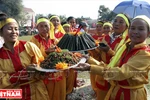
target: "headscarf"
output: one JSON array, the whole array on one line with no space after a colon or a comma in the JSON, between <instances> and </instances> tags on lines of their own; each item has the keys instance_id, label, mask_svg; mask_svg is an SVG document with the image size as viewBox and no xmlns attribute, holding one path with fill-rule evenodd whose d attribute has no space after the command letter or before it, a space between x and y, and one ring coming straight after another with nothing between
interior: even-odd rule
<instances>
[{"instance_id":1,"label":"headscarf","mask_svg":"<svg viewBox=\"0 0 150 100\"><path fill-rule=\"evenodd\" d=\"M115 17L119 17L123 18L126 23L126 24L129 28L129 22L127 17L123 14L119 14Z\"/></svg>"},{"instance_id":2,"label":"headscarf","mask_svg":"<svg viewBox=\"0 0 150 100\"><path fill-rule=\"evenodd\" d=\"M5 26L5 25L9 23L14 23L12 22L17 23L17 22L15 19L11 18L7 18L6 20L0 21L0 29Z\"/></svg>"},{"instance_id":3,"label":"headscarf","mask_svg":"<svg viewBox=\"0 0 150 100\"><path fill-rule=\"evenodd\" d=\"M64 24L63 27L67 27L65 26L70 27L70 24Z\"/></svg>"},{"instance_id":4,"label":"headscarf","mask_svg":"<svg viewBox=\"0 0 150 100\"><path fill-rule=\"evenodd\" d=\"M41 18L37 20L37 22L36 26L38 26L39 23L44 22L50 23L51 22L47 19L45 18Z\"/></svg>"},{"instance_id":5,"label":"headscarf","mask_svg":"<svg viewBox=\"0 0 150 100\"><path fill-rule=\"evenodd\" d=\"M108 26L112 28L113 27L111 23L110 22L106 22L103 24L103 28L104 26Z\"/></svg>"},{"instance_id":6,"label":"headscarf","mask_svg":"<svg viewBox=\"0 0 150 100\"><path fill-rule=\"evenodd\" d=\"M54 32L55 28L52 22L51 21L53 18L58 18L59 20L61 19L57 16L52 16L52 18L51 16L49 20L50 20L50 28L51 26L50 31L50 37L51 39L55 39ZM59 24L58 29L58 31L64 34L65 34L65 32L61 24Z\"/></svg>"},{"instance_id":7,"label":"headscarf","mask_svg":"<svg viewBox=\"0 0 150 100\"><path fill-rule=\"evenodd\" d=\"M98 24L102 25L105 24L101 21L99 21L95 24L98 25Z\"/></svg>"},{"instance_id":8,"label":"headscarf","mask_svg":"<svg viewBox=\"0 0 150 100\"><path fill-rule=\"evenodd\" d=\"M148 24L149 30L150 32L150 18L146 17L148 16L142 15L138 15L140 16L136 16L133 20L138 19L142 19L143 20Z\"/></svg>"},{"instance_id":9,"label":"headscarf","mask_svg":"<svg viewBox=\"0 0 150 100\"><path fill-rule=\"evenodd\" d=\"M54 15L55 16L51 16L49 20L51 21L53 18L58 18L60 21L60 18L58 16Z\"/></svg>"}]
</instances>

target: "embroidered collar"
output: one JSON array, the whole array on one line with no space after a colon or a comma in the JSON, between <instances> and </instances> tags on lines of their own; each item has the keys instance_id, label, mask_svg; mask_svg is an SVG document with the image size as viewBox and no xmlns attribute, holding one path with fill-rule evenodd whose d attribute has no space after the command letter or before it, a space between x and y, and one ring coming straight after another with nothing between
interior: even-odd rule
<instances>
[{"instance_id":1,"label":"embroidered collar","mask_svg":"<svg viewBox=\"0 0 150 100\"><path fill-rule=\"evenodd\" d=\"M116 35L114 37L114 33L113 33L109 35L111 39L111 43L112 43L116 40L115 39L122 36L122 34Z\"/></svg>"}]
</instances>

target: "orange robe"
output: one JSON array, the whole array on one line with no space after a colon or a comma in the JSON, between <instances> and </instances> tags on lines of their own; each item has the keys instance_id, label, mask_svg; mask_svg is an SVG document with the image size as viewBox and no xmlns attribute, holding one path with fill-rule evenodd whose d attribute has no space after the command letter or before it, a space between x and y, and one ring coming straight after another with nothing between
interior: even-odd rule
<instances>
[{"instance_id":1,"label":"orange robe","mask_svg":"<svg viewBox=\"0 0 150 100\"><path fill-rule=\"evenodd\" d=\"M66 93L67 95L73 91L74 87L76 87L77 83L76 81L77 77L77 72L74 71L76 70L70 69L69 69L67 73L66 82ZM76 33L78 30L78 28L74 28L70 27L70 33Z\"/></svg>"},{"instance_id":2,"label":"orange robe","mask_svg":"<svg viewBox=\"0 0 150 100\"><path fill-rule=\"evenodd\" d=\"M96 35L92 35L92 36L95 40L100 42L103 38L105 35L104 34L100 35L94 34Z\"/></svg>"},{"instance_id":3,"label":"orange robe","mask_svg":"<svg viewBox=\"0 0 150 100\"><path fill-rule=\"evenodd\" d=\"M110 94L105 96L110 98L107 99L105 98L106 100L110 99L108 100L147 100L147 95L146 91L143 85L148 83L148 74L150 66L150 60L149 62L150 56L150 49L147 45L146 47L146 43L136 44L129 52L128 43L126 49L121 56L121 57L118 62L115 66L114 68L109 68L100 62L96 65L91 64L91 73L97 74L104 77L105 80L110 81L112 81L116 84L113 84L111 88L113 90L109 93Z\"/></svg>"},{"instance_id":4,"label":"orange robe","mask_svg":"<svg viewBox=\"0 0 150 100\"><path fill-rule=\"evenodd\" d=\"M48 100L65 100L66 98L66 73L64 72L59 72L57 73L53 73L48 76L50 76L49 79L44 80L45 83L48 91L49 97L50 99ZM52 44L53 46L53 41L49 39L48 41L47 41L38 34L38 35L33 36L31 40L31 41L37 45L40 49L41 50L43 55L46 57L48 56L45 54L45 50L48 49ZM60 35L59 35L60 33L58 33L57 36L60 37Z\"/></svg>"},{"instance_id":5,"label":"orange robe","mask_svg":"<svg viewBox=\"0 0 150 100\"><path fill-rule=\"evenodd\" d=\"M102 53L100 55L102 60L105 64L109 64L110 60L115 54L117 48L119 44L122 39L122 36L121 35L118 37L111 43L111 39L110 35L106 35L102 40L101 42L107 44L110 48L110 49L107 53L103 51L99 51ZM97 100L103 100L105 97L110 87L110 84L105 80L104 79L102 76L98 75L97 74L95 81L96 79L96 86L98 87L97 92ZM128 40L128 36L127 35L126 40Z\"/></svg>"},{"instance_id":6,"label":"orange robe","mask_svg":"<svg viewBox=\"0 0 150 100\"><path fill-rule=\"evenodd\" d=\"M30 41L37 45L37 48L38 46L41 51L44 57L48 56L47 55L45 52L45 50L46 50L51 47L51 46L53 43L54 42L50 39L47 40L38 34L36 35L34 35Z\"/></svg>"},{"instance_id":7,"label":"orange robe","mask_svg":"<svg viewBox=\"0 0 150 100\"><path fill-rule=\"evenodd\" d=\"M96 53L94 57L95 59L99 61L103 61L104 63L109 64L110 60L115 54L116 49L118 45L122 39L122 38L121 36L117 37L111 44L111 39L110 35L107 35L103 37L101 41L103 43L107 44L110 48L110 49L107 53L103 51L101 51L98 49L95 50L98 52L92 52L91 55L95 53ZM110 85L107 81L103 79L103 77L99 75L95 75L95 79L91 79L94 81L95 81L94 85L96 92L97 96L97 100L103 100L109 89ZM96 59L99 57L97 56L98 54L100 59ZM126 37L126 41L128 38L129 37Z\"/></svg>"},{"instance_id":8,"label":"orange robe","mask_svg":"<svg viewBox=\"0 0 150 100\"><path fill-rule=\"evenodd\" d=\"M55 38L59 40L65 35L61 32L58 32L54 34Z\"/></svg>"},{"instance_id":9,"label":"orange robe","mask_svg":"<svg viewBox=\"0 0 150 100\"><path fill-rule=\"evenodd\" d=\"M31 80L26 79L22 80L17 76L23 77L21 76L27 75L26 69L26 65L27 66L34 63L37 64L38 64L45 59L44 58L41 53L38 47L34 44L30 42L18 41L17 40L14 46L14 53L10 52L11 51L4 47L3 46L0 50L1 54L0 55L0 72L1 70L0 77L1 77L0 82L0 89L22 89L22 100L25 100L26 97L26 100L49 100L49 98L47 90L45 85L43 81L36 78L32 78ZM17 82L17 83L15 86L14 84Z\"/></svg>"},{"instance_id":10,"label":"orange robe","mask_svg":"<svg viewBox=\"0 0 150 100\"><path fill-rule=\"evenodd\" d=\"M74 28L70 27L70 32L77 32L78 28Z\"/></svg>"},{"instance_id":11,"label":"orange robe","mask_svg":"<svg viewBox=\"0 0 150 100\"><path fill-rule=\"evenodd\" d=\"M66 71L65 76L66 74L66 93L67 95L72 92L74 87L76 87L76 83L77 73L72 69L68 69L70 70ZM58 38L58 43L59 41L64 35L64 34L58 31L58 33L57 31L54 35L57 40ZM77 31L77 29L72 29L73 32Z\"/></svg>"},{"instance_id":12,"label":"orange robe","mask_svg":"<svg viewBox=\"0 0 150 100\"><path fill-rule=\"evenodd\" d=\"M99 56L100 54L99 50L95 49L91 50L88 51L88 52L90 56L99 61L101 61L101 56ZM96 79L96 74L91 74L90 72L90 79L92 88L96 93L97 88L96 83L95 77Z\"/></svg>"},{"instance_id":13,"label":"orange robe","mask_svg":"<svg viewBox=\"0 0 150 100\"><path fill-rule=\"evenodd\" d=\"M101 61L101 57L97 55L100 55L99 51L96 49L93 50L90 50L88 51L89 55L96 59L96 60ZM96 91L97 90L96 81L95 82L96 75L92 74L90 74L90 77L91 85L94 91ZM94 33L95 34L91 36L94 38L96 44L100 43L104 36L104 35L101 36Z\"/></svg>"}]
</instances>

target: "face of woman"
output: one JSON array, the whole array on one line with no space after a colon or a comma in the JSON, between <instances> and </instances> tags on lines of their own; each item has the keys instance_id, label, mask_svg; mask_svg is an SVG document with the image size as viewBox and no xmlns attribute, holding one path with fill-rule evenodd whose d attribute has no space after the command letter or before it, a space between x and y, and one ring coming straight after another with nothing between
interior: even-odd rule
<instances>
[{"instance_id":1,"label":"face of woman","mask_svg":"<svg viewBox=\"0 0 150 100\"><path fill-rule=\"evenodd\" d=\"M5 42L16 42L18 40L19 32L19 28L17 23L9 23L5 25L2 30L2 37L3 37Z\"/></svg>"},{"instance_id":2,"label":"face of woman","mask_svg":"<svg viewBox=\"0 0 150 100\"><path fill-rule=\"evenodd\" d=\"M56 17L55 17L51 19L51 21L53 24L56 29L60 24L60 20Z\"/></svg>"},{"instance_id":3,"label":"face of woman","mask_svg":"<svg viewBox=\"0 0 150 100\"><path fill-rule=\"evenodd\" d=\"M97 32L102 33L103 30L102 29L103 25L101 24L97 24L96 27Z\"/></svg>"},{"instance_id":4,"label":"face of woman","mask_svg":"<svg viewBox=\"0 0 150 100\"><path fill-rule=\"evenodd\" d=\"M129 30L129 38L131 39L131 43L135 45L136 44L138 44L144 42L150 33L149 31L148 33L148 25L144 20L140 19L134 19L136 20L132 20L134 21L132 22L130 27Z\"/></svg>"},{"instance_id":5,"label":"face of woman","mask_svg":"<svg viewBox=\"0 0 150 100\"><path fill-rule=\"evenodd\" d=\"M44 37L48 36L49 30L50 30L50 26L49 23L45 22L42 22L38 24L37 28L38 30L40 35Z\"/></svg>"},{"instance_id":6,"label":"face of woman","mask_svg":"<svg viewBox=\"0 0 150 100\"><path fill-rule=\"evenodd\" d=\"M76 27L76 22L74 18L70 20L69 21L70 26L71 24L71 27Z\"/></svg>"},{"instance_id":7,"label":"face of woman","mask_svg":"<svg viewBox=\"0 0 150 100\"><path fill-rule=\"evenodd\" d=\"M112 28L110 26L106 25L103 27L103 33L106 34L107 34L112 31Z\"/></svg>"},{"instance_id":8,"label":"face of woman","mask_svg":"<svg viewBox=\"0 0 150 100\"><path fill-rule=\"evenodd\" d=\"M70 27L66 26L62 28L64 29L66 33L69 33L70 29Z\"/></svg>"},{"instance_id":9,"label":"face of woman","mask_svg":"<svg viewBox=\"0 0 150 100\"><path fill-rule=\"evenodd\" d=\"M113 25L114 33L118 34L118 35L124 32L127 28L126 22L125 22L123 18L118 16L119 17L116 17L113 23Z\"/></svg>"}]
</instances>

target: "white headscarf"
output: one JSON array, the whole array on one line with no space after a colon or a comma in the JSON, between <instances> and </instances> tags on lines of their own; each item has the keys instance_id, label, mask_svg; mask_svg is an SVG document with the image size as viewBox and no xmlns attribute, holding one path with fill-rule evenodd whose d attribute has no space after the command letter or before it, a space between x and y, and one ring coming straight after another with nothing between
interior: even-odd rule
<instances>
[{"instance_id":1,"label":"white headscarf","mask_svg":"<svg viewBox=\"0 0 150 100\"><path fill-rule=\"evenodd\" d=\"M149 30L150 32L150 18L146 17L148 16L142 15L138 15L140 16L136 16L133 20L138 19L142 19L143 20L148 24Z\"/></svg>"}]
</instances>

